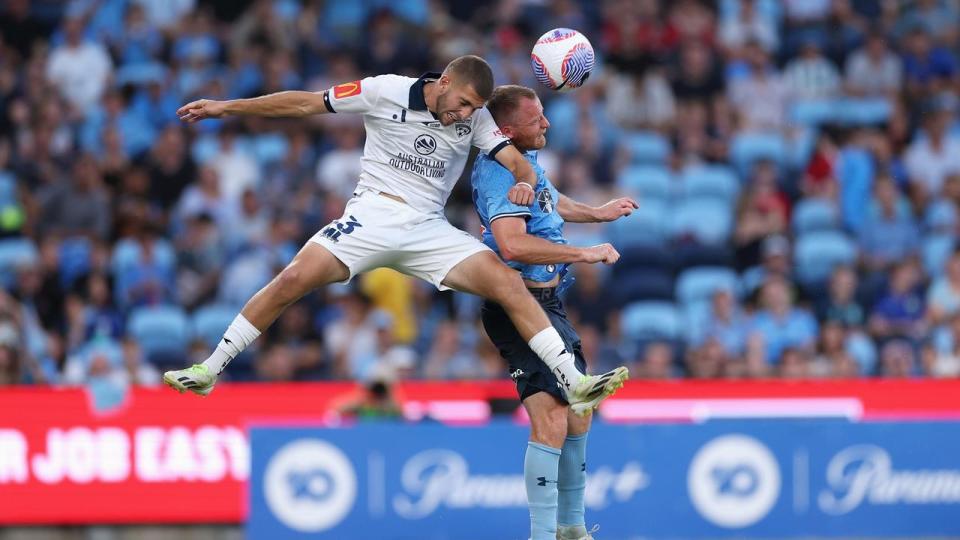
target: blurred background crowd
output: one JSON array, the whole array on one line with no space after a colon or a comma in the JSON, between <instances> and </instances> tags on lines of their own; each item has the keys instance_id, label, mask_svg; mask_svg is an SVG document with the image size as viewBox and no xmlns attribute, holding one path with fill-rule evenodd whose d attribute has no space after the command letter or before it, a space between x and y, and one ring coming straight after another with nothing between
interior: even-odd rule
<instances>
[{"instance_id":1,"label":"blurred background crowd","mask_svg":"<svg viewBox=\"0 0 960 540\"><path fill-rule=\"evenodd\" d=\"M0 15L0 384L93 385L107 401L131 384L157 384L161 370L203 360L246 299L267 282L320 227L339 215L356 182L364 137L360 116L330 115L298 120L230 119L184 126L176 118L177 107L194 98L237 99L293 88L320 91L338 83L387 72L418 76L461 54L477 53L492 63L498 84L517 83L537 88L552 126L539 160L562 193L597 206L617 195L637 196L641 210L611 225L567 225L568 238L578 246L610 241L624 256L615 267L577 266L565 301L594 371L626 363L635 378L856 377L952 377L960 374L960 253L955 246L960 198L960 162L958 1L954 0L470 0L72 0L5 0ZM506 367L478 324L479 302L468 295L445 293L388 269L313 293L289 309L227 372L231 380L504 378ZM561 95L536 86L528 57L534 39L551 27L577 28L591 39L600 63L585 88ZM447 207L450 221L475 234L480 231L466 182L461 182Z\"/></svg>"}]
</instances>

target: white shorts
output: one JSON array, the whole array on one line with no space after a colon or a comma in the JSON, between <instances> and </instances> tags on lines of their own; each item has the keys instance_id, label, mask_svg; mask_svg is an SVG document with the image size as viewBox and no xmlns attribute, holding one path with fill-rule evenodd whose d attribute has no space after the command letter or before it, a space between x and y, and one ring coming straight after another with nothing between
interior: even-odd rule
<instances>
[{"instance_id":1,"label":"white shorts","mask_svg":"<svg viewBox=\"0 0 960 540\"><path fill-rule=\"evenodd\" d=\"M475 253L491 250L472 235L454 227L441 215L426 215L405 204L365 189L347 202L343 216L324 227L310 239L327 249L348 267L350 274L348 281L357 274L379 267L387 267L431 283L440 290L449 290L442 282L453 267Z\"/></svg>"}]
</instances>

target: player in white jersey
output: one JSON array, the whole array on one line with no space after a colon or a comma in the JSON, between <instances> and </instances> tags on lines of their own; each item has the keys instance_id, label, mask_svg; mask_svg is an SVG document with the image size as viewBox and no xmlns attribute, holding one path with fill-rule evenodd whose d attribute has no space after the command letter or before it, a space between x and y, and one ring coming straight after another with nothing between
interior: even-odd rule
<instances>
[{"instance_id":1,"label":"player in white jersey","mask_svg":"<svg viewBox=\"0 0 960 540\"><path fill-rule=\"evenodd\" d=\"M462 172L471 146L476 146L510 170L519 182L510 190L509 199L518 204L531 205L537 176L527 161L501 133L483 104L493 91L493 75L488 64L477 56L463 56L452 61L441 74L427 74L418 79L385 74L339 85L322 92L285 91L256 98L226 101L198 100L179 108L178 115L185 123L232 115L295 117L317 114L349 112L362 113L367 135L356 194L347 204L343 216L320 230L270 283L253 296L233 321L215 351L202 364L164 373L164 381L175 389L208 395L225 366L265 330L286 307L314 289L333 282L346 282L359 273L378 267L389 267L430 282L440 290L453 289L472 293L502 305L525 340L564 386L571 408L579 414L589 414L601 401L621 386L627 375L625 367L597 376L584 375L575 365L575 359L521 279L479 240L447 223L442 210L452 188ZM599 251L594 254L598 262L608 255Z\"/></svg>"}]
</instances>

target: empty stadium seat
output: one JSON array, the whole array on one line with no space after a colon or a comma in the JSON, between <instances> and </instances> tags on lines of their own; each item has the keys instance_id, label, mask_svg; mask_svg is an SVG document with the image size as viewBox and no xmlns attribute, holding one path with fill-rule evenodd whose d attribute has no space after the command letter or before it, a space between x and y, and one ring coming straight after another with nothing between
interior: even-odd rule
<instances>
[{"instance_id":1,"label":"empty stadium seat","mask_svg":"<svg viewBox=\"0 0 960 540\"><path fill-rule=\"evenodd\" d=\"M740 181L735 172L727 166L713 165L701 166L690 166L684 169L681 176L684 197L694 199L714 198L725 202L732 206L740 192Z\"/></svg>"},{"instance_id":2,"label":"empty stadium seat","mask_svg":"<svg viewBox=\"0 0 960 540\"><path fill-rule=\"evenodd\" d=\"M800 201L794 209L792 219L792 227L795 234L800 235L812 232L836 230L840 229L840 219L839 210L833 202L819 198L808 198Z\"/></svg>"},{"instance_id":3,"label":"empty stadium seat","mask_svg":"<svg viewBox=\"0 0 960 540\"><path fill-rule=\"evenodd\" d=\"M783 136L777 133L741 133L733 137L730 152L732 161L740 173L746 175L755 162L762 159L770 160L782 167L785 162L787 154L786 144Z\"/></svg>"},{"instance_id":4,"label":"empty stadium seat","mask_svg":"<svg viewBox=\"0 0 960 540\"><path fill-rule=\"evenodd\" d=\"M644 202L654 199L658 201L666 201L671 194L673 181L670 173L666 168L653 165L633 165L622 170L616 179L617 187L633 196L640 198Z\"/></svg>"},{"instance_id":5,"label":"empty stadium seat","mask_svg":"<svg viewBox=\"0 0 960 540\"><path fill-rule=\"evenodd\" d=\"M236 308L223 304L208 304L197 309L191 318L191 329L192 337L204 341L209 347L215 347L219 342L222 336L237 314Z\"/></svg>"},{"instance_id":6,"label":"empty stadium seat","mask_svg":"<svg viewBox=\"0 0 960 540\"><path fill-rule=\"evenodd\" d=\"M672 302L654 301L642 301L626 305L621 314L621 331L625 338L634 341L654 339L661 339L674 340L680 336L682 324L680 315L676 307Z\"/></svg>"},{"instance_id":7,"label":"empty stadium seat","mask_svg":"<svg viewBox=\"0 0 960 540\"><path fill-rule=\"evenodd\" d=\"M837 101L830 99L825 99L821 100L804 100L793 103L789 109L789 118L791 122L804 126L811 127L816 127L823 124L834 123L838 120L837 111L840 105Z\"/></svg>"},{"instance_id":8,"label":"empty stadium seat","mask_svg":"<svg viewBox=\"0 0 960 540\"><path fill-rule=\"evenodd\" d=\"M642 300L673 300L674 281L672 276L669 272L653 268L638 268L627 273L618 275L616 282L610 284L617 297L617 305L623 305Z\"/></svg>"},{"instance_id":9,"label":"empty stadium seat","mask_svg":"<svg viewBox=\"0 0 960 540\"><path fill-rule=\"evenodd\" d=\"M629 245L617 250L620 252L621 257L618 261L612 268L614 277L631 272L631 270L641 268L651 268L660 270L665 272L672 273L675 262L671 251L661 247L638 245ZM589 245L587 244L576 244L579 245Z\"/></svg>"},{"instance_id":10,"label":"empty stadium seat","mask_svg":"<svg viewBox=\"0 0 960 540\"><path fill-rule=\"evenodd\" d=\"M946 262L955 248L957 242L954 236L949 233L940 233L924 237L921 252L923 267L927 275L932 278L936 278L942 276L944 272L944 266Z\"/></svg>"},{"instance_id":11,"label":"empty stadium seat","mask_svg":"<svg viewBox=\"0 0 960 540\"><path fill-rule=\"evenodd\" d=\"M147 359L153 362L159 362L172 357L181 357L185 356L190 337L190 330L189 319L181 308L174 306L152 306L137 308L132 311L128 319L128 333L139 342Z\"/></svg>"},{"instance_id":12,"label":"empty stadium seat","mask_svg":"<svg viewBox=\"0 0 960 540\"><path fill-rule=\"evenodd\" d=\"M664 204L656 200L645 200L640 203L638 209L633 211L630 215L619 219L607 225L607 236L617 249L624 249L630 246L659 246L663 244L665 239L665 222L667 215L667 210Z\"/></svg>"},{"instance_id":13,"label":"empty stadium seat","mask_svg":"<svg viewBox=\"0 0 960 540\"><path fill-rule=\"evenodd\" d=\"M671 151L670 141L664 136L656 132L646 131L639 132L625 133L621 142L630 154L632 162L636 164L644 164L648 163L659 164L666 163Z\"/></svg>"},{"instance_id":14,"label":"empty stadium seat","mask_svg":"<svg viewBox=\"0 0 960 540\"><path fill-rule=\"evenodd\" d=\"M821 232L813 232L800 236L795 244L794 258L798 275L801 282L808 284L826 280L835 267L842 264L853 264L857 257L857 251L856 244L843 233L831 231L823 231Z\"/></svg>"},{"instance_id":15,"label":"empty stadium seat","mask_svg":"<svg viewBox=\"0 0 960 540\"><path fill-rule=\"evenodd\" d=\"M733 217L729 207L725 203L710 199L695 199L684 201L675 207L670 213L669 233L672 238L693 237L699 244L710 245L718 245L723 243L729 238L733 224Z\"/></svg>"},{"instance_id":16,"label":"empty stadium seat","mask_svg":"<svg viewBox=\"0 0 960 540\"><path fill-rule=\"evenodd\" d=\"M677 280L676 291L676 299L679 304L686 306L696 302L708 301L717 289L726 289L736 294L738 290L738 276L733 270L725 267L695 267L682 272Z\"/></svg>"},{"instance_id":17,"label":"empty stadium seat","mask_svg":"<svg viewBox=\"0 0 960 540\"><path fill-rule=\"evenodd\" d=\"M90 269L91 265L92 248L89 240L83 237L65 238L60 245L59 253L61 286L69 287L76 279L88 273Z\"/></svg>"},{"instance_id":18,"label":"empty stadium seat","mask_svg":"<svg viewBox=\"0 0 960 540\"><path fill-rule=\"evenodd\" d=\"M7 287L11 286L15 281L17 267L33 265L39 259L39 253L36 246L31 239L25 238L12 238L0 240L0 285Z\"/></svg>"}]
</instances>

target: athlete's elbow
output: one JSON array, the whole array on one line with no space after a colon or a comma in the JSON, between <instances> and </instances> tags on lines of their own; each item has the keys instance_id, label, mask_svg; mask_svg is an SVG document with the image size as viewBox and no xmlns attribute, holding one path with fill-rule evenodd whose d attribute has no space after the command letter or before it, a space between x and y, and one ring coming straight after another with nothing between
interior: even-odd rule
<instances>
[{"instance_id":1,"label":"athlete's elbow","mask_svg":"<svg viewBox=\"0 0 960 540\"><path fill-rule=\"evenodd\" d=\"M518 247L511 243L505 243L501 245L500 253L503 259L507 261L523 262L519 259L521 259L523 255L522 250L519 250Z\"/></svg>"}]
</instances>

